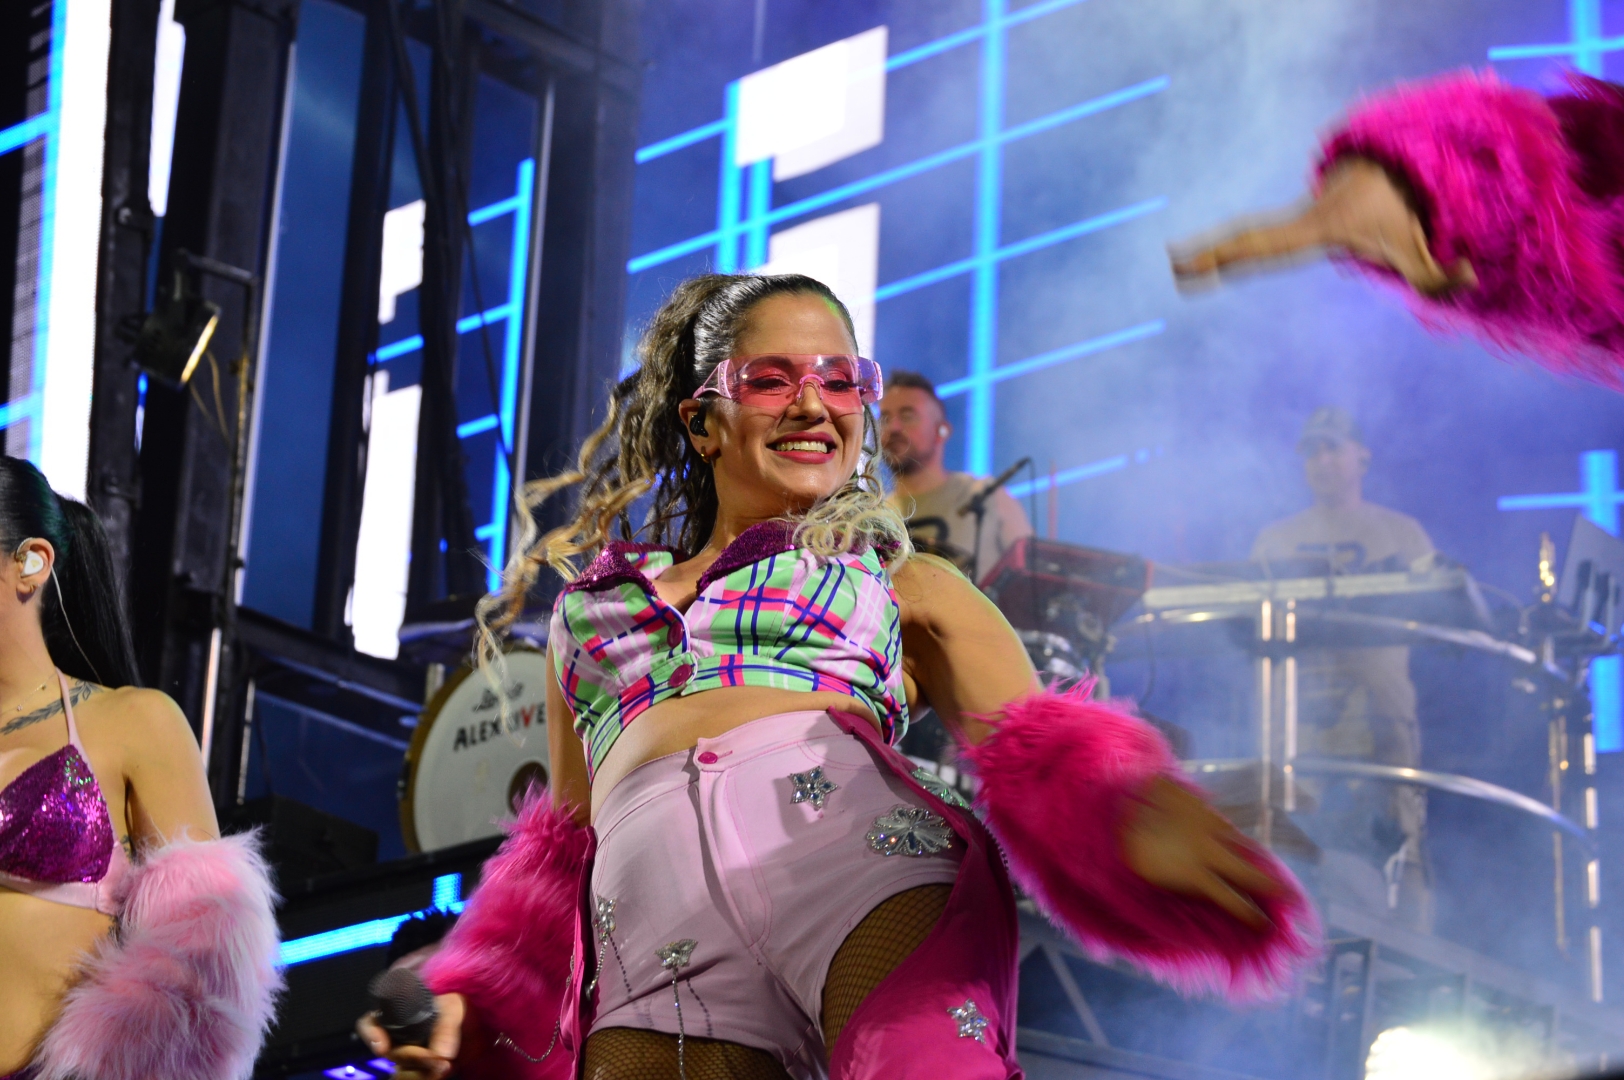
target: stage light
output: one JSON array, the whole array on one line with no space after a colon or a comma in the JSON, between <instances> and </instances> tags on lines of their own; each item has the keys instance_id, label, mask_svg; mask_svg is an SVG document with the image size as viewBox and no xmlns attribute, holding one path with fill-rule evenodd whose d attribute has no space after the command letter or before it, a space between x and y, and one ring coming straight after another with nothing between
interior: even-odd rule
<instances>
[{"instance_id":1,"label":"stage light","mask_svg":"<svg viewBox=\"0 0 1624 1080\"><path fill-rule=\"evenodd\" d=\"M396 316L398 296L421 286L423 266L423 244L426 203L421 199L386 212L384 219L380 268L378 322L382 325L393 321Z\"/></svg>"},{"instance_id":2,"label":"stage light","mask_svg":"<svg viewBox=\"0 0 1624 1080\"><path fill-rule=\"evenodd\" d=\"M864 356L873 356L880 220L880 204L871 203L824 216L771 234L767 262L753 271L765 274L802 273L828 284L847 307L853 320L857 347Z\"/></svg>"},{"instance_id":3,"label":"stage light","mask_svg":"<svg viewBox=\"0 0 1624 1080\"><path fill-rule=\"evenodd\" d=\"M184 386L191 377L217 329L221 308L197 294L184 271L176 269L172 288L143 320L136 342L135 357L137 364L151 375L175 386Z\"/></svg>"},{"instance_id":4,"label":"stage light","mask_svg":"<svg viewBox=\"0 0 1624 1080\"><path fill-rule=\"evenodd\" d=\"M1455 1041L1441 1034L1399 1026L1382 1031L1373 1042L1367 1057L1365 1072L1365 1080L1439 1080L1446 1077L1452 1080L1490 1080L1494 1076L1483 1061Z\"/></svg>"},{"instance_id":5,"label":"stage light","mask_svg":"<svg viewBox=\"0 0 1624 1080\"><path fill-rule=\"evenodd\" d=\"M781 181L804 175L881 143L883 137L888 30L883 25L752 73L739 81L733 165L741 168L772 157L772 179Z\"/></svg>"},{"instance_id":6,"label":"stage light","mask_svg":"<svg viewBox=\"0 0 1624 1080\"><path fill-rule=\"evenodd\" d=\"M355 647L359 652L394 660L399 653L399 631L405 615L414 498L418 426L422 392L420 384L390 390L388 370L379 370L372 377L366 473L349 616Z\"/></svg>"}]
</instances>

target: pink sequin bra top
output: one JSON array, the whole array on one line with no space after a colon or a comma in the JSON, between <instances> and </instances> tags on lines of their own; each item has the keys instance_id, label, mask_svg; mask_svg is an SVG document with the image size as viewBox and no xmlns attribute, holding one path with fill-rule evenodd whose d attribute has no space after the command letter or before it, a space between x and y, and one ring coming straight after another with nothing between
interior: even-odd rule
<instances>
[{"instance_id":1,"label":"pink sequin bra top","mask_svg":"<svg viewBox=\"0 0 1624 1080\"><path fill-rule=\"evenodd\" d=\"M31 766L0 791L0 886L51 901L114 914L114 890L130 864L117 841L110 813L78 736L67 680L57 672L69 744Z\"/></svg>"}]
</instances>

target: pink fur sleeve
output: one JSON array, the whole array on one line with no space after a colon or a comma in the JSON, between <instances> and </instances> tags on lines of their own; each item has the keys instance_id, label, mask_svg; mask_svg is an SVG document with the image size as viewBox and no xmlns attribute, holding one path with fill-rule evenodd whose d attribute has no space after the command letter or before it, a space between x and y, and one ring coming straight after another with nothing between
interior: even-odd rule
<instances>
[{"instance_id":1,"label":"pink fur sleeve","mask_svg":"<svg viewBox=\"0 0 1624 1080\"><path fill-rule=\"evenodd\" d=\"M1167 742L1152 727L1112 704L1090 700L1087 685L1069 694L1035 693L1009 706L992 736L965 751L981 784L976 805L1007 854L1012 878L1058 923L1099 959L1122 957L1184 992L1220 991L1237 1000L1270 998L1285 990L1304 963L1318 955L1319 922L1294 876L1267 852L1252 847L1241 854L1285 886L1278 896L1258 899L1272 924L1266 932L1254 932L1205 899L1174 893L1149 884L1127 866L1118 839L1140 791L1156 775L1185 783Z\"/></svg>"},{"instance_id":2,"label":"pink fur sleeve","mask_svg":"<svg viewBox=\"0 0 1624 1080\"><path fill-rule=\"evenodd\" d=\"M283 982L276 964L278 942L272 885L253 833L204 842L175 841L145 858L121 883L119 933L97 949L42 1044L35 1061L38 1080L90 1077L102 1080L247 1080L274 1012L274 1000Z\"/></svg>"},{"instance_id":3,"label":"pink fur sleeve","mask_svg":"<svg viewBox=\"0 0 1624 1080\"><path fill-rule=\"evenodd\" d=\"M1502 83L1491 73L1464 72L1425 82L1412 83L1362 102L1324 142L1319 178L1347 154L1371 158L1405 178L1417 196L1434 257L1448 270L1461 258L1470 260L1480 285L1436 300L1408 293L1411 308L1432 329L1469 331L1500 351L1525 352L1553 371L1624 389L1624 270L1619 243L1624 237L1624 202L1591 196L1580 184L1585 163L1568 140L1552 104L1538 94Z\"/></svg>"},{"instance_id":4,"label":"pink fur sleeve","mask_svg":"<svg viewBox=\"0 0 1624 1080\"><path fill-rule=\"evenodd\" d=\"M452 931L422 971L425 981L436 994L459 993L468 999L483 1045L468 1046L458 1060L458 1075L473 1080L574 1080L573 1057L555 1037L568 990L581 877L586 862L590 830L575 823L569 814L554 809L545 794L535 794L524 803L504 845L484 866L481 882ZM533 1064L509 1049L490 1043L504 1034L530 1056L546 1059Z\"/></svg>"}]
</instances>

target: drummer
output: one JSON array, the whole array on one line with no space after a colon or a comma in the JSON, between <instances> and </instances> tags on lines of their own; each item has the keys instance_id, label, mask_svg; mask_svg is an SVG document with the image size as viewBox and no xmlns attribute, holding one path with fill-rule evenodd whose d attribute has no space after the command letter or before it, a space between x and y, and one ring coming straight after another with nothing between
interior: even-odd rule
<instances>
[{"instance_id":1,"label":"drummer","mask_svg":"<svg viewBox=\"0 0 1624 1080\"><path fill-rule=\"evenodd\" d=\"M1326 405L1309 416L1297 445L1314 503L1307 509L1264 527L1250 552L1254 561L1313 558L1328 560L1332 573L1351 574L1427 568L1435 551L1424 528L1410 516L1364 501L1362 487L1372 456L1359 427L1348 412ZM1360 899L1384 907L1414 929L1431 932L1434 899L1423 845L1426 810L1425 795L1419 788L1353 781L1322 793L1319 813L1304 821L1305 828L1326 850L1321 879L1345 901ZM1307 650L1299 656L1299 754L1354 758L1395 766L1421 766L1416 690L1409 676L1407 646ZM1290 576L1284 568L1270 576Z\"/></svg>"},{"instance_id":2,"label":"drummer","mask_svg":"<svg viewBox=\"0 0 1624 1080\"><path fill-rule=\"evenodd\" d=\"M952 429L931 380L913 371L893 371L887 380L880 403L880 433L883 455L895 481L891 500L907 520L911 537L918 548L947 557L975 580L981 580L1016 541L1034 532L1019 502L1003 490L996 491L987 504L977 537L977 517L960 509L986 486L987 479L944 469L944 454Z\"/></svg>"}]
</instances>

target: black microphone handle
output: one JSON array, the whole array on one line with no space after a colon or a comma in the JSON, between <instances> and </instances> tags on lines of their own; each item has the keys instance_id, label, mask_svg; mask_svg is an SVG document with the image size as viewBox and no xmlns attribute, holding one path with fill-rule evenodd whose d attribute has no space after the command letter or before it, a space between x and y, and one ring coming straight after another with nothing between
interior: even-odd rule
<instances>
[{"instance_id":1,"label":"black microphone handle","mask_svg":"<svg viewBox=\"0 0 1624 1080\"><path fill-rule=\"evenodd\" d=\"M969 513L980 513L991 496L1005 485L1018 474L1020 470L1031 464L1032 458L1028 456L1019 460L996 477L984 488L959 508L958 513L962 515Z\"/></svg>"}]
</instances>

